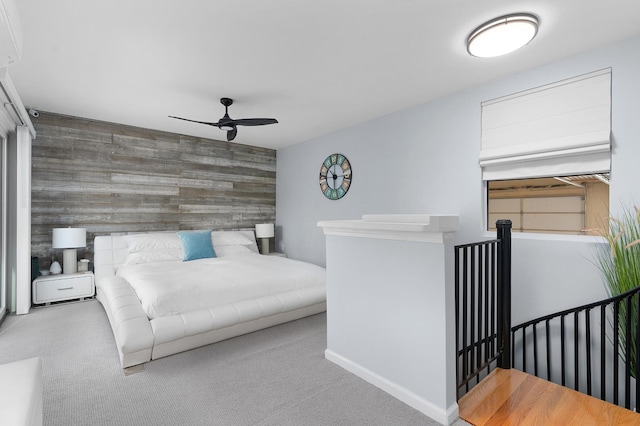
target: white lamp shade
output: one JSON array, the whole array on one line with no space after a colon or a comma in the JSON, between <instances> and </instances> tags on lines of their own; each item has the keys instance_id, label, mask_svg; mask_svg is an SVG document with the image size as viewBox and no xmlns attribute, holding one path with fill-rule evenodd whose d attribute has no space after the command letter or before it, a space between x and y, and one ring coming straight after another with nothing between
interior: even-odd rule
<instances>
[{"instance_id":1,"label":"white lamp shade","mask_svg":"<svg viewBox=\"0 0 640 426\"><path fill-rule=\"evenodd\" d=\"M259 238L270 238L274 237L274 224L272 223L267 223L263 224L256 224L255 228L256 230L256 237Z\"/></svg>"},{"instance_id":2,"label":"white lamp shade","mask_svg":"<svg viewBox=\"0 0 640 426\"><path fill-rule=\"evenodd\" d=\"M86 228L54 228L52 234L52 248L73 248L86 247Z\"/></svg>"}]
</instances>

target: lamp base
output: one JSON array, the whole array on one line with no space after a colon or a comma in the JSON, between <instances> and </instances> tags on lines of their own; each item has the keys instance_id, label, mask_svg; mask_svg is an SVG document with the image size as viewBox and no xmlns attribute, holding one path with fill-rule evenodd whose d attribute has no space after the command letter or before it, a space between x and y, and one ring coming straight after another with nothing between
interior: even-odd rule
<instances>
[{"instance_id":1,"label":"lamp base","mask_svg":"<svg viewBox=\"0 0 640 426\"><path fill-rule=\"evenodd\" d=\"M77 272L77 249L63 249L63 274L73 274Z\"/></svg>"},{"instance_id":2,"label":"lamp base","mask_svg":"<svg viewBox=\"0 0 640 426\"><path fill-rule=\"evenodd\" d=\"M262 238L261 241L261 252L264 256L265 255L269 254L269 238Z\"/></svg>"}]
</instances>

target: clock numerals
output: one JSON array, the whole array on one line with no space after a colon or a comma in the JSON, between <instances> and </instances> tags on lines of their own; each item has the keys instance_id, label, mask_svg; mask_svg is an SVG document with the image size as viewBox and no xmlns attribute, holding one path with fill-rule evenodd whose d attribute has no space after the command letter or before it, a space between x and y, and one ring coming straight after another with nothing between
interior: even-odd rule
<instances>
[{"instance_id":1,"label":"clock numerals","mask_svg":"<svg viewBox=\"0 0 640 426\"><path fill-rule=\"evenodd\" d=\"M337 200L341 198L346 194L350 187L352 178L352 172L350 162L343 154L335 153L328 156L324 161L321 166L319 177L320 188L325 197L331 200Z\"/></svg>"},{"instance_id":2,"label":"clock numerals","mask_svg":"<svg viewBox=\"0 0 640 426\"><path fill-rule=\"evenodd\" d=\"M331 199L335 199L337 198L333 198L333 193L336 191L330 188L327 188L324 192L324 194L327 198Z\"/></svg>"}]
</instances>

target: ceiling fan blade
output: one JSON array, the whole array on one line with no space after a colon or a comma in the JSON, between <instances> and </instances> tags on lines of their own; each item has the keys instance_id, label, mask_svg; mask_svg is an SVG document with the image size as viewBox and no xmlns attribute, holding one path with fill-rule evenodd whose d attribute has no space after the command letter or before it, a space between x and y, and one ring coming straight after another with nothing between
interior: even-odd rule
<instances>
[{"instance_id":1,"label":"ceiling fan blade","mask_svg":"<svg viewBox=\"0 0 640 426\"><path fill-rule=\"evenodd\" d=\"M278 120L271 118L256 118L234 119L231 118L228 113L228 107L233 104L233 100L229 98L221 98L220 101L225 108L225 113L223 117L216 122L207 122L174 116L168 116L171 118L218 127L219 129L227 131L227 141L231 142L234 140L237 134L237 125L248 126L256 126L274 124L278 123Z\"/></svg>"},{"instance_id":2,"label":"ceiling fan blade","mask_svg":"<svg viewBox=\"0 0 640 426\"><path fill-rule=\"evenodd\" d=\"M234 140L237 134L237 128L234 126L232 130L227 131L227 141L230 142Z\"/></svg>"},{"instance_id":3,"label":"ceiling fan blade","mask_svg":"<svg viewBox=\"0 0 640 426\"><path fill-rule=\"evenodd\" d=\"M246 119L234 119L230 121L235 125L252 126L266 125L279 123L276 119L270 118L248 118Z\"/></svg>"},{"instance_id":4,"label":"ceiling fan blade","mask_svg":"<svg viewBox=\"0 0 640 426\"><path fill-rule=\"evenodd\" d=\"M187 121L192 122L208 125L212 126L219 127L219 123L215 122L206 122L189 119L180 117L172 116L168 116L171 118Z\"/></svg>"}]
</instances>

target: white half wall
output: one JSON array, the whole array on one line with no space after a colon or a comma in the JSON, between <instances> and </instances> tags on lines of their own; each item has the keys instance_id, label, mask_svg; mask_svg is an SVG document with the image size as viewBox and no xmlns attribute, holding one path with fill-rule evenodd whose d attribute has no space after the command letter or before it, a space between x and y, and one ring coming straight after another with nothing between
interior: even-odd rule
<instances>
[{"instance_id":1,"label":"white half wall","mask_svg":"<svg viewBox=\"0 0 640 426\"><path fill-rule=\"evenodd\" d=\"M453 233L457 227L457 216L430 217L423 215L424 223L403 223L401 215L389 215L382 221L341 221L322 221L317 225L323 228L327 242L327 343L326 358L383 390L442 424L451 424L458 416L456 393L456 366Z\"/></svg>"}]
</instances>

